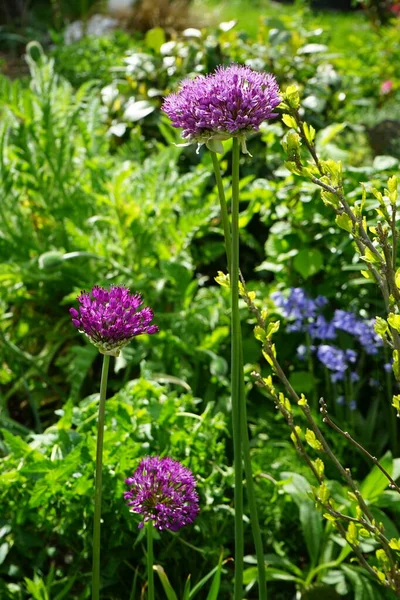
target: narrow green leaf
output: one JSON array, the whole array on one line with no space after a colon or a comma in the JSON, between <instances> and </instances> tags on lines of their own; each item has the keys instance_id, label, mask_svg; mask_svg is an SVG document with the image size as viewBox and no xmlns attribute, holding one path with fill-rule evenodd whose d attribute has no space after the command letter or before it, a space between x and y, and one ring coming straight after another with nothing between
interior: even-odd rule
<instances>
[{"instance_id":1,"label":"narrow green leaf","mask_svg":"<svg viewBox=\"0 0 400 600\"><path fill-rule=\"evenodd\" d=\"M185 585L183 596L183 600L189 600L190 598L191 580L191 576L190 574L187 578Z\"/></svg>"},{"instance_id":2,"label":"narrow green leaf","mask_svg":"<svg viewBox=\"0 0 400 600\"><path fill-rule=\"evenodd\" d=\"M211 587L206 600L218 600L219 590L220 589L221 577L222 563L223 553L221 553L218 566L213 579Z\"/></svg>"},{"instance_id":3,"label":"narrow green leaf","mask_svg":"<svg viewBox=\"0 0 400 600\"><path fill-rule=\"evenodd\" d=\"M178 600L177 596L171 585L167 576L162 566L158 565L156 565L152 568L157 572L167 598L167 600Z\"/></svg>"}]
</instances>

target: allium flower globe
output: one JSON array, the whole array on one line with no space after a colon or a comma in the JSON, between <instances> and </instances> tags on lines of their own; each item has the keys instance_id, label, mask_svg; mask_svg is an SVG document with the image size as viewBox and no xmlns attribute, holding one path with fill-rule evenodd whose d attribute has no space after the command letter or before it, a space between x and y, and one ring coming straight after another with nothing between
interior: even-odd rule
<instances>
[{"instance_id":1,"label":"allium flower globe","mask_svg":"<svg viewBox=\"0 0 400 600\"><path fill-rule=\"evenodd\" d=\"M183 129L182 135L189 143L208 144L213 140L223 140L232 137L239 137L245 152L245 137L248 132L257 131L263 121L278 116L274 111L281 101L278 85L274 76L267 73L257 72L245 66L233 64L227 67L218 67L214 73L207 76L199 76L191 80L183 81L178 92L166 97L162 109L170 118L174 127Z\"/></svg>"},{"instance_id":2,"label":"allium flower globe","mask_svg":"<svg viewBox=\"0 0 400 600\"><path fill-rule=\"evenodd\" d=\"M175 531L186 525L191 524L199 513L199 499L196 490L196 481L191 471L176 461L168 457L161 458L157 456L153 457L147 457L143 459L131 477L125 480L131 489L123 495L128 502L131 512L143 514L143 521L139 524L139 528L143 527L144 523L152 520L154 526L160 530L168 529Z\"/></svg>"},{"instance_id":3,"label":"allium flower globe","mask_svg":"<svg viewBox=\"0 0 400 600\"><path fill-rule=\"evenodd\" d=\"M153 318L153 311L148 307L138 310L143 302L139 294L131 294L128 288L121 286L113 286L108 290L96 285L90 293L82 292L77 299L80 304L79 311L71 307L70 312L73 325L86 335L102 354L118 356L121 349L135 337L142 334L153 334L158 331L158 327L150 324Z\"/></svg>"}]
</instances>

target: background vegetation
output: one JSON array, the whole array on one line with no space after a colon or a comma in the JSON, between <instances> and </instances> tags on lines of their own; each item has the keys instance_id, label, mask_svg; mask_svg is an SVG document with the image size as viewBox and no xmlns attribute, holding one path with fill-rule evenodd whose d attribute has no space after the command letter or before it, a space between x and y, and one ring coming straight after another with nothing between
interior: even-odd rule
<instances>
[{"instance_id":1,"label":"background vegetation","mask_svg":"<svg viewBox=\"0 0 400 600\"><path fill-rule=\"evenodd\" d=\"M62 24L47 12L47 30L29 18L24 30L16 32L12 19L3 27L4 73L0 79L2 118L0 128L0 315L0 453L0 598L36 600L89 597L92 506L97 390L101 362L97 353L71 326L68 310L81 289L121 282L142 293L154 310L161 333L130 345L114 363L107 406L103 546L104 599L139 598L144 579L142 536L123 502L124 481L144 454L166 453L188 465L198 477L202 511L195 525L178 536L165 533L156 543L157 558L181 596L187 574L196 583L217 564L221 550L232 556L232 463L229 409L229 299L213 280L219 270L226 270L216 191L209 154L175 146L181 139L159 110L163 95L175 89L182 78L234 61L275 73L282 88L296 82L303 92L305 117L316 129L320 156L343 160L346 184L355 199L361 196L361 181L381 187L400 164L400 45L399 22L393 19L377 30L364 13L317 14L301 1L294 6L256 3L244 16L241 2L216 8L211 2L192 9L210 13L209 24L197 30L195 17L189 17L183 32L155 26L142 33L118 30L65 45ZM362 275L349 235L335 226L317 191L284 168L283 125L279 117L248 142L253 159L242 157L241 208L242 270L250 288L273 313L280 313L270 294L300 286L313 298L321 294L329 300L324 313L329 319L336 309L350 310L366 319L383 313L380 296ZM244 343L254 464L272 599L293 599L296 589L304 600L323 597L365 600L393 597L365 577L307 495L312 479L293 449L286 426L267 399L252 384L250 373L258 365L268 373L252 333L254 323L243 305ZM325 396L341 421L374 455L381 456L395 479L400 473L395 436L389 437L388 409L393 383L383 348L374 356L362 355L357 367L358 381L352 394L354 409L341 412L339 400L346 390L329 384L329 374L315 357L310 365L295 357L297 347L305 343L304 333L288 334L283 326L276 338L279 355L298 391ZM351 467L378 518L396 538L399 508L381 476L361 456L334 437L335 450ZM251 599L255 574L249 523L246 579ZM220 598L229 598L231 566L225 563ZM345 508L348 499L332 472L330 486ZM360 351L355 338L342 333L340 347ZM221 163L228 184L230 161L229 143ZM365 542L363 552L372 554L375 547ZM28 41L23 64L18 57Z\"/></svg>"}]
</instances>

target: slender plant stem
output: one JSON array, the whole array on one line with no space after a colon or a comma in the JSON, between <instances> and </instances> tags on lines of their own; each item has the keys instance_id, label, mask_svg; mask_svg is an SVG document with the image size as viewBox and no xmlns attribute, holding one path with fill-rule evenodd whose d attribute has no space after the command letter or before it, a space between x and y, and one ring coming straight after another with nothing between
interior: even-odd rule
<instances>
[{"instance_id":1,"label":"slender plant stem","mask_svg":"<svg viewBox=\"0 0 400 600\"><path fill-rule=\"evenodd\" d=\"M397 457L397 419L396 414L392 407L393 388L392 383L392 373L385 370L386 388L386 393L388 401L386 405L386 411L388 415L388 419L390 424L390 432L391 448L393 456ZM388 349L386 345L384 345L384 353L385 363L390 363L390 358Z\"/></svg>"},{"instance_id":2,"label":"slender plant stem","mask_svg":"<svg viewBox=\"0 0 400 600\"><path fill-rule=\"evenodd\" d=\"M235 486L235 573L234 600L241 600L243 593L243 569L244 547L243 516L243 470L242 455L241 422L242 417L240 402L241 351L241 335L239 305L239 226L238 222L239 210L239 155L240 149L238 140L233 137L232 160L232 237L230 281L231 285L231 308L232 312L231 325L231 363L232 411L234 454Z\"/></svg>"},{"instance_id":3,"label":"slender plant stem","mask_svg":"<svg viewBox=\"0 0 400 600\"><path fill-rule=\"evenodd\" d=\"M314 370L314 366L311 347L312 346L310 334L307 331L306 335L307 355L308 367L312 380L312 391L313 409L318 412L318 396L317 392L315 375Z\"/></svg>"},{"instance_id":4,"label":"slender plant stem","mask_svg":"<svg viewBox=\"0 0 400 600\"><path fill-rule=\"evenodd\" d=\"M251 523L258 565L259 580L260 600L266 600L267 596L266 589L266 584L265 565L262 539L257 510L250 453L250 446L247 425L247 415L244 385L243 360L242 338L240 329L240 373L239 377L240 385L240 399L242 411L241 416L241 435L243 446L243 451L244 465ZM225 239L225 243L229 274L231 271L231 251L232 241L226 201L218 159L215 153L212 153L212 159L216 178L221 210L221 217Z\"/></svg>"},{"instance_id":5,"label":"slender plant stem","mask_svg":"<svg viewBox=\"0 0 400 600\"><path fill-rule=\"evenodd\" d=\"M151 520L146 524L147 532L147 566L148 588L148 600L154 600L154 582L153 559L153 524Z\"/></svg>"},{"instance_id":6,"label":"slender plant stem","mask_svg":"<svg viewBox=\"0 0 400 600\"><path fill-rule=\"evenodd\" d=\"M262 538L258 515L251 460L249 439L247 421L247 411L244 384L242 339L240 339L241 366L242 368L240 384L241 384L240 397L242 404L241 421L243 452L244 468L245 472L247 493L252 531L256 553L258 572L259 600L267 600L266 573Z\"/></svg>"},{"instance_id":7,"label":"slender plant stem","mask_svg":"<svg viewBox=\"0 0 400 600\"><path fill-rule=\"evenodd\" d=\"M211 154L214 170L217 186L220 203L221 214L221 218L224 234L225 240L225 244L228 266L229 273L231 269L231 250L232 244L230 226L226 201L219 163L217 156L215 152L211 152Z\"/></svg>"},{"instance_id":8,"label":"slender plant stem","mask_svg":"<svg viewBox=\"0 0 400 600\"><path fill-rule=\"evenodd\" d=\"M95 488L95 502L94 513L93 536L93 557L92 580L92 600L99 600L100 596L100 540L101 518L102 473L103 444L105 413L105 406L107 386L108 374L110 359L110 355L104 355L103 360L100 389L100 396L98 422L96 461Z\"/></svg>"}]
</instances>

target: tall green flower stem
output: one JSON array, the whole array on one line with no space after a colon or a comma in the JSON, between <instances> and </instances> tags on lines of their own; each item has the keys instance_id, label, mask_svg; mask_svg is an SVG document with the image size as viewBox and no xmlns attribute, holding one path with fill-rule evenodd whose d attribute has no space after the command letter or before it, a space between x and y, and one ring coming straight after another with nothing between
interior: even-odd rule
<instances>
[{"instance_id":1,"label":"tall green flower stem","mask_svg":"<svg viewBox=\"0 0 400 600\"><path fill-rule=\"evenodd\" d=\"M108 375L110 359L110 355L104 355L103 360L100 388L100 395L98 421L96 460L95 489L94 523L93 526L93 556L92 579L92 600L99 600L100 596L100 541L101 519L102 476L103 444L104 433L105 411L106 396Z\"/></svg>"},{"instance_id":2,"label":"tall green flower stem","mask_svg":"<svg viewBox=\"0 0 400 600\"><path fill-rule=\"evenodd\" d=\"M241 600L243 592L243 566L244 544L243 519L243 470L241 428L242 410L240 394L241 388L240 382L242 369L240 348L241 344L241 332L239 308L239 226L238 222L239 208L239 154L240 150L238 142L234 137L232 151L232 205L231 209L232 217L231 256L230 284L231 290L231 386L234 453L235 487L235 581L234 600Z\"/></svg>"},{"instance_id":3,"label":"tall green flower stem","mask_svg":"<svg viewBox=\"0 0 400 600\"><path fill-rule=\"evenodd\" d=\"M264 556L261 533L258 517L250 454L250 447L247 424L247 413L244 384L242 339L240 323L238 312L238 293L235 297L237 309L236 333L237 337L232 336L232 345L238 345L238 375L236 380L232 376L232 407L233 419L234 453L236 447L235 434L242 443L242 447L247 491L253 536L255 545L258 566L259 596L260 600L267 600ZM239 262L239 232L238 228L239 176L239 142L234 138L233 143L232 182L232 229L237 237L235 242L231 233L227 207L219 163L216 153L211 152L220 203L222 224L224 232L228 269L232 278L232 268L233 244L236 244L235 251L237 252L236 287L238 292ZM241 562L241 569L239 573L240 581L236 569L235 580L235 598L241 598L242 592L243 550L243 504L242 461L236 460L238 447L235 456L235 570ZM234 394L233 390L234 382L239 380L239 390L237 407L233 402ZM239 425L235 419L234 409L238 410ZM233 282L230 287L233 291ZM232 362L232 373L234 373ZM235 220L235 229L233 226Z\"/></svg>"},{"instance_id":4,"label":"tall green flower stem","mask_svg":"<svg viewBox=\"0 0 400 600\"><path fill-rule=\"evenodd\" d=\"M153 564L154 560L153 547L153 524L151 520L146 524L147 534L147 566L148 588L148 594L147 596L148 600L154 600L154 577Z\"/></svg>"}]
</instances>

